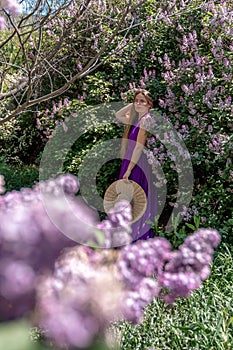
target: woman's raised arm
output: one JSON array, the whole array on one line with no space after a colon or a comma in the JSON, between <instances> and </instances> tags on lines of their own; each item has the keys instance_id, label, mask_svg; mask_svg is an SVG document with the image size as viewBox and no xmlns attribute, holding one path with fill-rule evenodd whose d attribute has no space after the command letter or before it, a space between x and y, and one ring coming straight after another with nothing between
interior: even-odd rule
<instances>
[{"instance_id":1,"label":"woman's raised arm","mask_svg":"<svg viewBox=\"0 0 233 350\"><path fill-rule=\"evenodd\" d=\"M115 114L116 118L121 122L124 124L128 124L130 119L131 111L131 110L133 107L133 103L131 103L122 108L118 111Z\"/></svg>"}]
</instances>

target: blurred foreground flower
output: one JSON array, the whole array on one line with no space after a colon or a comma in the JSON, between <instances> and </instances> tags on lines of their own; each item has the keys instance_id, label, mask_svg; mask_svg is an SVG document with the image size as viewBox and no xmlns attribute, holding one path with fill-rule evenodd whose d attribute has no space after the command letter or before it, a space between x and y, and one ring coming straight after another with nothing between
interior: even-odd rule
<instances>
[{"instance_id":1,"label":"blurred foreground flower","mask_svg":"<svg viewBox=\"0 0 233 350\"><path fill-rule=\"evenodd\" d=\"M24 316L34 308L35 300L35 289L40 275L53 270L55 262L64 248L83 244L98 247L110 247L130 242L130 232L131 208L127 202L119 202L111 211L108 218L100 223L99 218L96 211L87 206L81 197L74 195L79 189L79 183L76 177L68 174L36 184L32 189L24 188L19 191L13 191L0 196L0 317L0 321L10 320ZM0 176L0 188L3 193L4 178Z\"/></svg>"},{"instance_id":2,"label":"blurred foreground flower","mask_svg":"<svg viewBox=\"0 0 233 350\"><path fill-rule=\"evenodd\" d=\"M76 245L78 239L94 237L93 230L93 226L96 222L98 218L97 214L83 203L83 202L74 196L74 192L78 191L78 183L75 177L69 175L65 175L56 179L37 184L33 189L23 189L20 191L12 191L0 197L0 313L0 321L3 321L20 317L33 309L34 303L34 292L37 281L37 277L42 273L53 268L54 263L60 254L63 248Z\"/></svg>"},{"instance_id":3,"label":"blurred foreground flower","mask_svg":"<svg viewBox=\"0 0 233 350\"><path fill-rule=\"evenodd\" d=\"M111 321L121 318L123 314L123 301L124 291L120 282L116 277L115 264L116 256L109 251L107 254L102 254L87 247L79 246L68 250L55 264L54 274L43 278L38 287L37 310L36 316L38 324L44 329L48 337L54 341L58 346L71 346L84 348L89 346L95 339L98 335L103 335Z\"/></svg>"},{"instance_id":4,"label":"blurred foreground flower","mask_svg":"<svg viewBox=\"0 0 233 350\"><path fill-rule=\"evenodd\" d=\"M135 323L141 322L143 315L143 308L150 303L154 297L159 297L160 287L154 276L162 273L163 268L165 261L169 259L171 250L171 245L165 238L155 238L144 241L141 240L132 245L128 245L122 249L117 263L122 282L124 283L124 287L126 291L125 300L125 315L126 319Z\"/></svg>"},{"instance_id":5,"label":"blurred foreground flower","mask_svg":"<svg viewBox=\"0 0 233 350\"><path fill-rule=\"evenodd\" d=\"M132 242L131 229L131 225L132 215L131 206L129 202L125 200L121 200L115 204L113 208L111 208L108 214L108 218L97 224L96 228L104 232L104 241L102 245L103 248L108 248L119 247L123 246Z\"/></svg>"}]
</instances>

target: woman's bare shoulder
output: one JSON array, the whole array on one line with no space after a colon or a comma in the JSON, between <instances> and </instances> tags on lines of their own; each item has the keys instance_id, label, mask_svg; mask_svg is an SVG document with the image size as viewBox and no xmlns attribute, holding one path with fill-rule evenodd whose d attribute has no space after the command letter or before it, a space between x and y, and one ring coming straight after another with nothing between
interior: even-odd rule
<instances>
[{"instance_id":1,"label":"woman's bare shoulder","mask_svg":"<svg viewBox=\"0 0 233 350\"><path fill-rule=\"evenodd\" d=\"M154 117L153 119L153 116L149 113L148 113L142 117L140 121L140 127L144 129L146 129L150 128L151 124L152 125Z\"/></svg>"}]
</instances>

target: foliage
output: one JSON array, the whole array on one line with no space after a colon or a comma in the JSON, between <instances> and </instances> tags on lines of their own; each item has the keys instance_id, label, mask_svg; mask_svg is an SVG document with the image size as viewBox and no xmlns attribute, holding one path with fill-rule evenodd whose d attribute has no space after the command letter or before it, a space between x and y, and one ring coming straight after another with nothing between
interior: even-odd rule
<instances>
[{"instance_id":1,"label":"foliage","mask_svg":"<svg viewBox=\"0 0 233 350\"><path fill-rule=\"evenodd\" d=\"M173 247L173 248L177 248L188 236L196 230L198 230L200 226L200 217L196 216L193 217L194 223L195 224L185 223L180 223L180 219L179 216L172 216L172 229L169 231L167 231L162 228L161 227L159 223L159 217L156 217L154 222L150 222L152 226L151 226L154 231L156 237L166 237L171 243Z\"/></svg>"},{"instance_id":2,"label":"foliage","mask_svg":"<svg viewBox=\"0 0 233 350\"><path fill-rule=\"evenodd\" d=\"M47 109L38 113L37 124L38 129L49 139L53 139L54 146L53 147L57 149L56 153L51 155L54 159L62 161L62 173L69 173L80 176L80 172L83 162L87 156L89 158L85 167L85 174L82 175L81 187L84 191L87 187L90 191L89 198L86 198L89 204L95 206L95 203L90 200L97 194L103 198L105 191L110 183L118 178L120 163L120 159L112 159L112 145L106 142L120 138L122 134L122 128L118 124L113 122L114 105L110 106L104 104L96 108L92 108L82 101L73 99L72 102L65 98L65 101L60 100L58 104L54 103L52 111ZM116 150L114 154L118 158L121 152ZM96 171L97 162L103 165ZM69 144L70 139L74 140L74 143ZM96 178L94 185L91 181ZM62 145L59 144L61 139L63 140ZM66 143L65 138L69 139ZM102 143L106 146L101 147ZM53 138L53 132L55 137ZM63 158L65 152L65 158Z\"/></svg>"},{"instance_id":3,"label":"foliage","mask_svg":"<svg viewBox=\"0 0 233 350\"><path fill-rule=\"evenodd\" d=\"M220 229L225 221L231 222L232 208L231 200L232 190L230 185L232 181L232 97L232 9L229 2L221 2L209 1L205 3L198 2L190 2L189 11L182 13L182 3L165 6L160 16L161 21L155 24L157 13L153 11L153 0L142 6L138 14L139 20L138 27L141 37L139 41L133 41L133 37L125 39L126 45L119 62L114 56L108 63L111 68L111 79L123 98L127 99L128 94L124 94L128 89L133 90L137 87L145 87L151 91L162 116L171 122L180 138L185 144L191 156L195 180L192 201L186 211L185 220L192 221L194 215L200 216L202 224L207 227L211 225ZM174 180L174 162L171 162L169 151L160 140L153 144L149 143L150 148L163 165L163 169L167 180L168 196L165 210L169 213L169 205L176 206L178 184ZM172 17L172 13L177 9L180 15ZM146 11L147 21L143 22Z\"/></svg>"},{"instance_id":4,"label":"foliage","mask_svg":"<svg viewBox=\"0 0 233 350\"><path fill-rule=\"evenodd\" d=\"M7 162L12 165L18 166L29 165L35 165L37 161L38 155L44 148L44 143L42 139L40 131L36 127L36 121L33 115L28 113L23 115L0 126L0 149L1 157L4 157Z\"/></svg>"},{"instance_id":5,"label":"foliage","mask_svg":"<svg viewBox=\"0 0 233 350\"><path fill-rule=\"evenodd\" d=\"M10 165L3 160L4 159L0 159L0 174L4 176L5 182L5 190L7 191L18 190L24 187L32 187L35 182L39 180L39 171L37 167L33 166L14 166Z\"/></svg>"}]
</instances>

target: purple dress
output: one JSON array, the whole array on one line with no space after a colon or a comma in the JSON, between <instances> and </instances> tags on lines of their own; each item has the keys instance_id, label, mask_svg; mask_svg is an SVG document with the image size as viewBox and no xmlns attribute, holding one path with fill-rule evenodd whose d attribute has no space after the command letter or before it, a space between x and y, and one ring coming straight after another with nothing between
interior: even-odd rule
<instances>
[{"instance_id":1,"label":"purple dress","mask_svg":"<svg viewBox=\"0 0 233 350\"><path fill-rule=\"evenodd\" d=\"M132 237L134 241L141 239L145 240L145 239L154 237L154 233L152 229L151 230L151 225L146 223L146 221L154 221L157 213L157 198L155 186L153 185L152 178L153 176L152 171L147 159L146 155L142 152L139 160L132 170L129 179L130 179L136 182L142 187L146 194L147 198L147 208L143 216L139 220L132 224ZM136 142L139 130L139 125L140 121L138 121L131 127L128 138L128 143L124 159L123 159L120 171L119 179L122 179L129 165Z\"/></svg>"}]
</instances>

